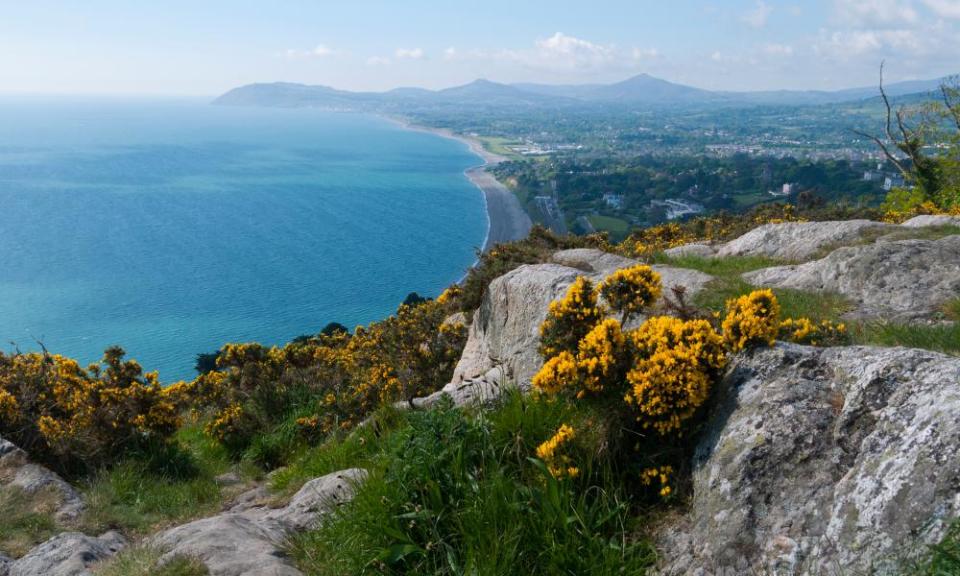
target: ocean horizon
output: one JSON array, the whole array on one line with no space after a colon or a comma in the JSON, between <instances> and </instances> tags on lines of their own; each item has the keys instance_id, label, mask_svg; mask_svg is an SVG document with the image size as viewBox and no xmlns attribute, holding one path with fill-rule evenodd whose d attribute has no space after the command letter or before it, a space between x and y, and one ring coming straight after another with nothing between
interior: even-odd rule
<instances>
[{"instance_id":1,"label":"ocean horizon","mask_svg":"<svg viewBox=\"0 0 960 576\"><path fill-rule=\"evenodd\" d=\"M474 261L489 227L482 193L463 173L481 162L464 143L410 129L376 116L302 109L220 107L198 100L66 98L4 98L0 100L0 338L8 350L49 350L87 363L97 361L106 347L119 344L148 371L158 370L163 383L192 378L195 354L217 350L225 342L285 343L299 335L315 333L330 322L359 326L389 316L410 291L431 297L461 278Z\"/></svg>"}]
</instances>

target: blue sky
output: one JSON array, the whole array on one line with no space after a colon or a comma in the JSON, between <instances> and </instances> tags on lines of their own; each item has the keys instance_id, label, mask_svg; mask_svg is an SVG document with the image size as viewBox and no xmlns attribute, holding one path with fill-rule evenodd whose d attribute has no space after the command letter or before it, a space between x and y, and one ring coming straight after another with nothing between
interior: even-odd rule
<instances>
[{"instance_id":1,"label":"blue sky","mask_svg":"<svg viewBox=\"0 0 960 576\"><path fill-rule=\"evenodd\" d=\"M214 95L241 84L260 81L290 81L376 91L399 86L447 87L482 77L497 81L567 83L616 81L641 72L703 88L737 90L793 88L830 89L875 84L878 63L886 58L890 80L928 78L960 72L960 0L824 0L802 1L754 0L591 0L432 1L179 0L0 0L0 92L39 93L114 93Z\"/></svg>"}]
</instances>

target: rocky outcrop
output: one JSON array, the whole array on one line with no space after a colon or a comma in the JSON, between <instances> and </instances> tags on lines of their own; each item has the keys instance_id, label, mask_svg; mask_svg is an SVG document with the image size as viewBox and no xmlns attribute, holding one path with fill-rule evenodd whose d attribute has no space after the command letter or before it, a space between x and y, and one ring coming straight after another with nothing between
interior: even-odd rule
<instances>
[{"instance_id":1,"label":"rocky outcrop","mask_svg":"<svg viewBox=\"0 0 960 576\"><path fill-rule=\"evenodd\" d=\"M480 308L475 312L464 351L455 371L453 381L447 388L452 391L460 387L461 392L485 394L491 390L490 377L505 373L505 378L523 388L527 387L531 378L542 365L543 360L537 352L540 325L545 319L550 302L561 297L578 276L586 276L597 282L616 269L637 265L637 261L592 249L576 249L557 252L550 263L522 266L494 280L488 288ZM672 286L683 286L690 296L701 290L713 277L694 270L663 266L653 266L661 275L666 294Z\"/></svg>"},{"instance_id":2,"label":"rocky outcrop","mask_svg":"<svg viewBox=\"0 0 960 576\"><path fill-rule=\"evenodd\" d=\"M768 224L760 226L720 247L715 254L719 257L740 256L762 256L780 260L797 262L806 260L834 247L856 243L860 241L868 231L895 229L894 225L865 220L848 220L850 221L794 222Z\"/></svg>"},{"instance_id":3,"label":"rocky outcrop","mask_svg":"<svg viewBox=\"0 0 960 576\"><path fill-rule=\"evenodd\" d=\"M815 348L782 344L736 357L719 391L719 398L694 461L694 496L684 519L661 530L662 574L742 575L755 574L899 574L898 564L926 551L928 545L940 541L949 522L960 514L960 387L960 359L920 350L864 347Z\"/></svg>"},{"instance_id":4,"label":"rocky outcrop","mask_svg":"<svg viewBox=\"0 0 960 576\"><path fill-rule=\"evenodd\" d=\"M912 228L940 226L955 226L960 227L960 216L940 215L921 215L912 218L901 224L901 226Z\"/></svg>"},{"instance_id":5,"label":"rocky outcrop","mask_svg":"<svg viewBox=\"0 0 960 576\"><path fill-rule=\"evenodd\" d=\"M54 472L29 460L28 454L7 440L0 438L0 486L11 486L23 491L26 496L36 495L42 492L55 494L57 500L55 518L61 522L68 522L76 519L84 510L83 500L74 488Z\"/></svg>"},{"instance_id":6,"label":"rocky outcrop","mask_svg":"<svg viewBox=\"0 0 960 576\"><path fill-rule=\"evenodd\" d=\"M7 576L92 576L92 567L98 563L112 557L126 545L126 540L118 532L109 532L97 538L74 532L68 532L56 536L34 548L26 555L8 565ZM4 574L1 567L0 574Z\"/></svg>"},{"instance_id":7,"label":"rocky outcrop","mask_svg":"<svg viewBox=\"0 0 960 576\"><path fill-rule=\"evenodd\" d=\"M263 490L240 499L241 504L227 512L170 529L151 538L150 544L163 551L161 564L179 557L196 558L206 566L211 576L301 576L301 572L295 568L283 551L284 544L289 535L314 528L324 515L351 499L356 485L365 478L365 471L357 469L349 469L314 479L303 486L285 507L275 509L267 507Z\"/></svg>"},{"instance_id":8,"label":"rocky outcrop","mask_svg":"<svg viewBox=\"0 0 960 576\"><path fill-rule=\"evenodd\" d=\"M845 296L857 305L856 317L881 317L892 320L905 321L936 317L942 304L960 295L960 236L948 236L938 240L906 240L886 242L837 249L825 258L799 265L767 268L745 274L743 278L755 285L820 292L834 292Z\"/></svg>"},{"instance_id":9,"label":"rocky outcrop","mask_svg":"<svg viewBox=\"0 0 960 576\"><path fill-rule=\"evenodd\" d=\"M713 245L702 243L690 243L665 250L664 254L669 257L675 258L686 257L693 257L708 258L716 255L718 247Z\"/></svg>"}]
</instances>

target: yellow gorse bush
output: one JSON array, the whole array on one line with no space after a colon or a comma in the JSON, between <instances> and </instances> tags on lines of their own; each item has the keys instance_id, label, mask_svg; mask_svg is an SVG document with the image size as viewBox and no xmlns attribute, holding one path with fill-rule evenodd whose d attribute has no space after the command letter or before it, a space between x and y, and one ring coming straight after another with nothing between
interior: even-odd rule
<instances>
[{"instance_id":1,"label":"yellow gorse bush","mask_svg":"<svg viewBox=\"0 0 960 576\"><path fill-rule=\"evenodd\" d=\"M582 398L585 394L601 394L609 382L614 382L621 378L625 366L629 359L626 337L622 331L620 323L614 319L606 319L595 327L580 341L576 358L577 372L580 376L581 389L577 395Z\"/></svg>"},{"instance_id":2,"label":"yellow gorse bush","mask_svg":"<svg viewBox=\"0 0 960 576\"><path fill-rule=\"evenodd\" d=\"M146 442L166 440L180 424L179 409L160 386L156 372L144 374L138 362L123 359L124 351L116 347L107 350L100 364L94 364L84 369L74 360L58 355L31 353L7 355L0 353L0 433L26 449L35 457L54 463L58 469L93 467L108 463Z\"/></svg>"},{"instance_id":3,"label":"yellow gorse bush","mask_svg":"<svg viewBox=\"0 0 960 576\"><path fill-rule=\"evenodd\" d=\"M551 475L557 479L574 478L579 475L579 468L572 465L573 460L567 452L576 435L575 430L567 424L562 424L553 437L538 446L536 453L537 457L545 463Z\"/></svg>"},{"instance_id":4,"label":"yellow gorse bush","mask_svg":"<svg viewBox=\"0 0 960 576\"><path fill-rule=\"evenodd\" d=\"M740 351L752 345L766 344L772 347L780 329L780 307L776 297L770 289L755 291L727 302L727 313L722 323L723 336L728 347L734 351Z\"/></svg>"},{"instance_id":5,"label":"yellow gorse bush","mask_svg":"<svg viewBox=\"0 0 960 576\"><path fill-rule=\"evenodd\" d=\"M550 303L547 317L540 327L540 352L545 358L549 358L563 351L575 352L581 339L598 323L604 318L605 313L598 305L593 285L589 279L581 276L570 286L562 299Z\"/></svg>"},{"instance_id":6,"label":"yellow gorse bush","mask_svg":"<svg viewBox=\"0 0 960 576\"><path fill-rule=\"evenodd\" d=\"M649 266L643 265L639 265L618 270L604 279L597 288L598 292L614 310L619 311L623 316L624 323L630 317L640 312L645 308L651 306L660 297L662 290L660 275Z\"/></svg>"},{"instance_id":7,"label":"yellow gorse bush","mask_svg":"<svg viewBox=\"0 0 960 576\"><path fill-rule=\"evenodd\" d=\"M636 409L638 423L645 428L652 428L662 435L682 431L682 424L695 414L708 398L714 378L726 362L722 340L710 324L704 320L682 320L670 317L654 317L630 335L635 351L634 365L627 375L628 390L624 400Z\"/></svg>"},{"instance_id":8,"label":"yellow gorse bush","mask_svg":"<svg viewBox=\"0 0 960 576\"><path fill-rule=\"evenodd\" d=\"M779 339L801 344L820 345L844 342L847 335L846 325L842 323L834 323L829 320L823 320L818 324L808 318L787 318L779 324Z\"/></svg>"},{"instance_id":9,"label":"yellow gorse bush","mask_svg":"<svg viewBox=\"0 0 960 576\"><path fill-rule=\"evenodd\" d=\"M647 468L641 472L641 482L646 486L652 486L655 482L660 486L659 495L665 499L672 494L673 490L670 484L670 480L674 472L672 466L663 466Z\"/></svg>"},{"instance_id":10,"label":"yellow gorse bush","mask_svg":"<svg viewBox=\"0 0 960 576\"><path fill-rule=\"evenodd\" d=\"M532 379L532 385L535 389L547 394L554 395L565 389L570 389L576 386L579 380L579 376L577 368L577 361L573 354L567 351L563 351L548 360Z\"/></svg>"}]
</instances>

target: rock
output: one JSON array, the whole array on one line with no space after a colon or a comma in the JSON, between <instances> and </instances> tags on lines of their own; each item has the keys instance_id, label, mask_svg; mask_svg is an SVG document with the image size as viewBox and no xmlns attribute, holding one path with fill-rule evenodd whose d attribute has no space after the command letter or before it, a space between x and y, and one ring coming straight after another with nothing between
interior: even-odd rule
<instances>
[{"instance_id":1,"label":"rock","mask_svg":"<svg viewBox=\"0 0 960 576\"><path fill-rule=\"evenodd\" d=\"M857 305L856 317L880 317L897 321L907 321L938 317L940 307L946 302L960 296L960 236L950 236L935 240L900 240L838 249L823 259L799 265L768 268L746 273L743 277L754 285L820 292L836 292L848 298Z\"/></svg>"},{"instance_id":2,"label":"rock","mask_svg":"<svg viewBox=\"0 0 960 576\"><path fill-rule=\"evenodd\" d=\"M913 228L921 227L942 226L960 226L960 216L940 215L921 215L912 218L901 224L901 226Z\"/></svg>"},{"instance_id":3,"label":"rock","mask_svg":"<svg viewBox=\"0 0 960 576\"><path fill-rule=\"evenodd\" d=\"M109 532L97 538L74 532L67 532L54 537L32 549L28 554L10 564L8 576L88 576L92 574L90 568L96 564L113 556L126 545L126 540L118 532Z\"/></svg>"},{"instance_id":4,"label":"rock","mask_svg":"<svg viewBox=\"0 0 960 576\"><path fill-rule=\"evenodd\" d=\"M960 458L960 359L922 350L863 347L818 348L781 344L736 357L719 389L718 399L693 462L693 499L684 518L660 530L661 574L901 574L898 563L912 560L942 538L951 521L960 514Z\"/></svg>"},{"instance_id":5,"label":"rock","mask_svg":"<svg viewBox=\"0 0 960 576\"><path fill-rule=\"evenodd\" d=\"M762 225L720 247L717 253L717 257L740 256L761 256L788 261L804 261L830 248L857 243L862 239L865 232L887 228L894 229L894 225L864 220L850 220L848 221L802 222L791 222Z\"/></svg>"},{"instance_id":6,"label":"rock","mask_svg":"<svg viewBox=\"0 0 960 576\"><path fill-rule=\"evenodd\" d=\"M0 486L11 486L21 489L27 496L47 492L55 494L58 500L55 518L61 522L68 522L76 519L84 511L84 503L78 492L58 475L45 467L29 461L28 455L24 451L5 439L0 438Z\"/></svg>"},{"instance_id":7,"label":"rock","mask_svg":"<svg viewBox=\"0 0 960 576\"><path fill-rule=\"evenodd\" d=\"M214 478L216 484L221 487L226 487L235 486L243 482L240 474L236 471L230 471L219 475Z\"/></svg>"},{"instance_id":8,"label":"rock","mask_svg":"<svg viewBox=\"0 0 960 576\"><path fill-rule=\"evenodd\" d=\"M710 258L716 255L718 248L708 244L696 243L691 243L665 250L664 254L671 258L686 257L693 257Z\"/></svg>"},{"instance_id":9,"label":"rock","mask_svg":"<svg viewBox=\"0 0 960 576\"><path fill-rule=\"evenodd\" d=\"M9 568L13 560L0 552L0 576L9 576Z\"/></svg>"},{"instance_id":10,"label":"rock","mask_svg":"<svg viewBox=\"0 0 960 576\"><path fill-rule=\"evenodd\" d=\"M249 491L246 498L228 512L169 529L151 538L150 544L162 550L161 564L183 556L196 558L206 566L212 576L301 576L301 572L295 568L283 551L283 544L291 534L314 528L324 514L352 498L354 487L366 477L364 470L351 469L330 474L313 480L304 485L285 507L273 509L268 507L264 491Z\"/></svg>"},{"instance_id":11,"label":"rock","mask_svg":"<svg viewBox=\"0 0 960 576\"><path fill-rule=\"evenodd\" d=\"M462 356L455 370L452 383L445 389L449 392L458 389L471 395L478 391L482 394L493 392L508 380L525 389L544 361L537 352L539 341L539 328L546 316L551 301L561 298L578 276L586 276L597 283L615 270L639 264L634 260L593 249L575 249L557 252L550 263L522 266L492 281L479 308L475 313ZM687 296L692 296L704 287L713 277L698 271L666 266L652 266L660 274L666 295L673 286L685 286ZM498 377L496 385L491 385L492 370L498 367L505 378ZM473 381L465 388L457 388L467 381Z\"/></svg>"},{"instance_id":12,"label":"rock","mask_svg":"<svg viewBox=\"0 0 960 576\"><path fill-rule=\"evenodd\" d=\"M489 370L481 376L447 384L443 389L423 398L416 398L410 403L414 408L423 409L433 407L445 397L449 397L455 406L461 406L476 403L482 404L490 402L500 397L504 388L510 384L505 368L500 365ZM400 407L408 407L404 402Z\"/></svg>"}]
</instances>

